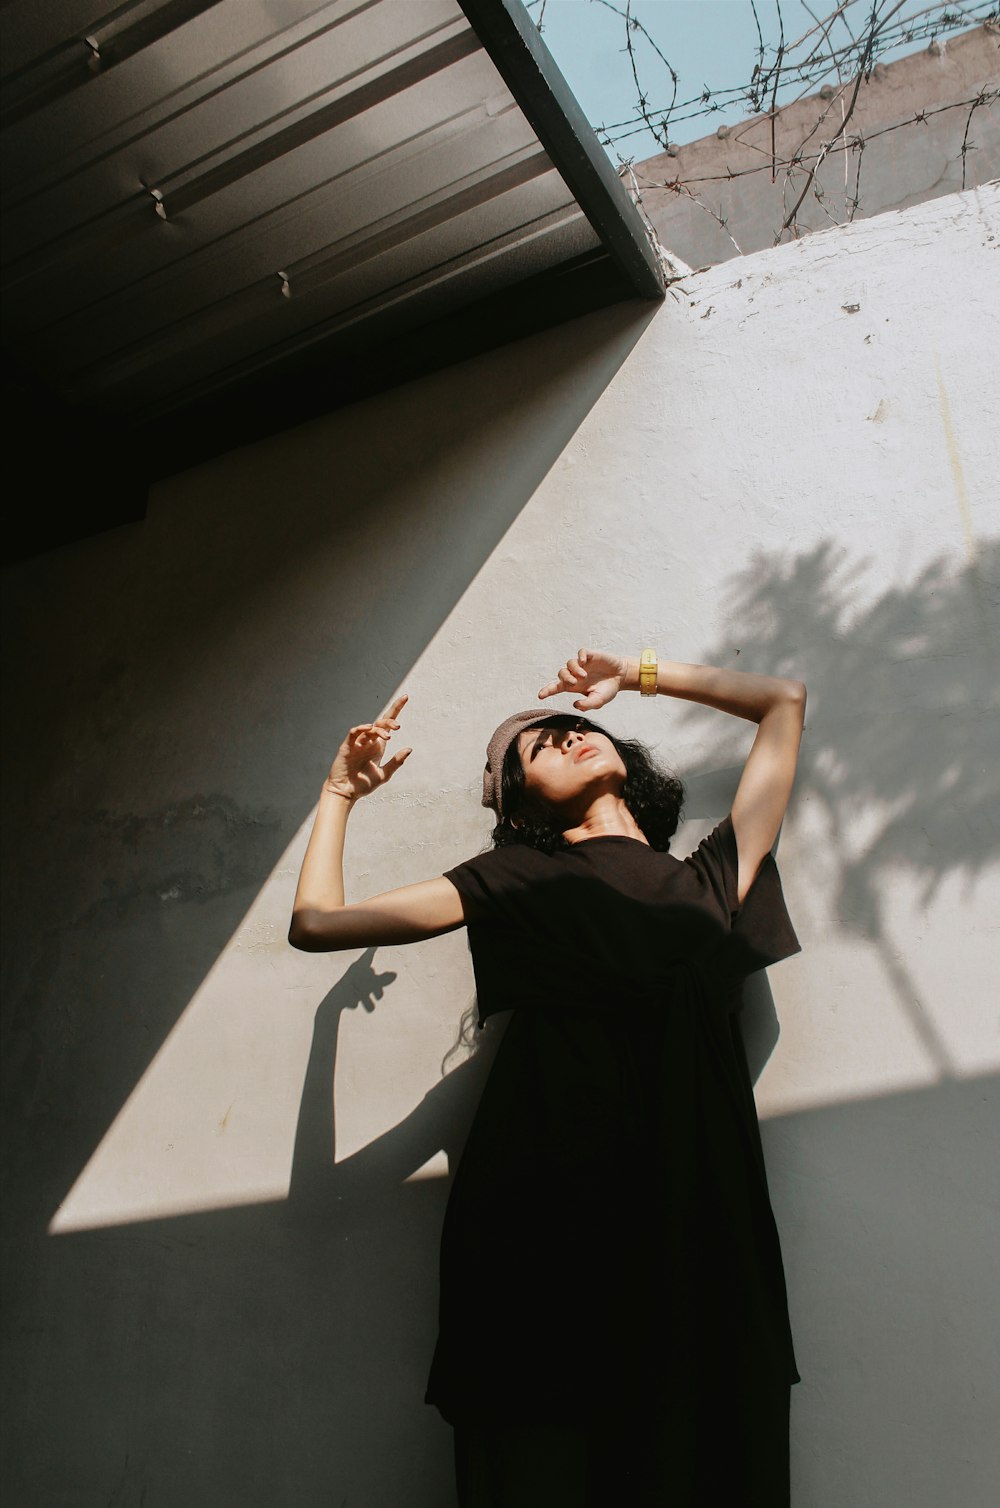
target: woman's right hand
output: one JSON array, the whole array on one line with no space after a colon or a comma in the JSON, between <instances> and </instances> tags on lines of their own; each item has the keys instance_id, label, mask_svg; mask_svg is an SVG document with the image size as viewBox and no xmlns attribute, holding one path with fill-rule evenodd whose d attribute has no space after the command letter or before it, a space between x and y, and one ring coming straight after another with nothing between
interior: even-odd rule
<instances>
[{"instance_id":1,"label":"woman's right hand","mask_svg":"<svg viewBox=\"0 0 1000 1508\"><path fill-rule=\"evenodd\" d=\"M404 694L395 699L388 710L373 722L352 727L338 750L325 783L325 789L352 802L376 789L390 779L411 753L411 747L401 750L383 764L381 760L392 732L399 728L398 716L408 697Z\"/></svg>"},{"instance_id":2,"label":"woman's right hand","mask_svg":"<svg viewBox=\"0 0 1000 1508\"><path fill-rule=\"evenodd\" d=\"M540 688L537 696L542 699L561 693L580 693L572 705L580 711L595 710L605 705L615 697L625 681L628 670L627 660L604 652L580 648L576 657L570 658L558 672L555 680Z\"/></svg>"}]
</instances>

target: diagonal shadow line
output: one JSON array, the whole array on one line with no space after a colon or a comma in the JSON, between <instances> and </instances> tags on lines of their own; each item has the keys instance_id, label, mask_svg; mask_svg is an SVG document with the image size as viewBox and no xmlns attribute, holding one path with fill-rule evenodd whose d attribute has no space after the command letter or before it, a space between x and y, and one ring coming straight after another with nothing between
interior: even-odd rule
<instances>
[{"instance_id":1,"label":"diagonal shadow line","mask_svg":"<svg viewBox=\"0 0 1000 1508\"><path fill-rule=\"evenodd\" d=\"M384 704L498 544L626 358L656 311L629 302L463 365L365 404L362 424L350 410L313 426L310 448L294 432L165 485L142 528L12 570L7 605L25 652L8 688L22 734L40 751L33 767L8 785L8 856L33 853L40 843L59 853L57 915L39 866L20 865L8 920L20 947L11 964L4 1100L11 1192L27 1227L46 1227L314 804L317 764L330 751L299 747L318 700L328 707L331 735ZM203 778L204 750L176 743L176 728L206 727L209 745L253 746L252 769L226 769L226 795L177 796ZM82 996L88 1011L112 1012L119 1028L115 1057L82 1064L74 1019ZM242 696L213 685L211 645L245 633L247 687ZM252 635L270 611L291 671L286 685L258 675ZM95 570L120 603L118 642L87 634ZM337 590L312 599L313 619L295 598L318 553L329 559ZM186 903L183 937L162 919L172 897ZM76 783L97 799L66 790L63 765L67 749L75 750ZM273 610L281 590L296 602L297 619ZM389 442L373 454L368 437L380 429ZM378 650L371 650L372 610L378 606ZM244 507L238 492L255 487L257 506ZM67 626L52 647L52 617ZM160 753L165 736L174 743L169 760Z\"/></svg>"}]
</instances>

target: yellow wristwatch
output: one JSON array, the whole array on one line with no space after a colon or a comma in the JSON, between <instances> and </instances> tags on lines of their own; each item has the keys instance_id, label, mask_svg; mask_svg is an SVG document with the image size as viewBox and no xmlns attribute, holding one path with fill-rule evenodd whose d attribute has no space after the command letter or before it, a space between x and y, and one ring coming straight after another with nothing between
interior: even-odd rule
<instances>
[{"instance_id":1,"label":"yellow wristwatch","mask_svg":"<svg viewBox=\"0 0 1000 1508\"><path fill-rule=\"evenodd\" d=\"M639 664L639 691L642 696L655 696L657 692L657 658L655 650L651 648L642 649Z\"/></svg>"}]
</instances>

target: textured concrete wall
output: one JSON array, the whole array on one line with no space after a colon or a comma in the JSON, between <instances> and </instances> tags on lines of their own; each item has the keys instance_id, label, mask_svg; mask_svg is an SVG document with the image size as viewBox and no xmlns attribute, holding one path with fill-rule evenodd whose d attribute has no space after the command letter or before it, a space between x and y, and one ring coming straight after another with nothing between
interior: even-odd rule
<instances>
[{"instance_id":1,"label":"textured concrete wall","mask_svg":"<svg viewBox=\"0 0 1000 1508\"><path fill-rule=\"evenodd\" d=\"M992 23L944 40L887 65L878 65L855 92L855 79L793 103L771 118L763 114L637 164L634 171L644 207L664 247L692 267L704 267L767 248L793 235L782 228L816 165L815 180L796 215L797 226L810 231L915 205L1000 177L1000 30ZM801 153L802 165L772 174L772 152L781 164ZM981 96L985 102L973 110L970 104ZM848 149L837 135L844 127Z\"/></svg>"},{"instance_id":2,"label":"textured concrete wall","mask_svg":"<svg viewBox=\"0 0 1000 1508\"><path fill-rule=\"evenodd\" d=\"M405 686L411 760L390 787L356 809L348 841L348 891L355 897L439 872L486 840L478 790L485 735L583 642L803 675L811 688L803 767L779 856L804 951L754 987L746 1018L803 1373L793 1413L795 1508L985 1505L995 1480L997 1246L995 948L1000 796L995 747L998 555L993 377L1000 203L982 189L782 247L690 279L658 309L611 309L202 468L161 488L146 524L20 567L9 579L7 1114L7 1482L14 1504L129 1508L444 1505L451 1501L448 1431L420 1401L434 1330L436 1242L447 1180L488 1054L454 1050L473 986L463 934L362 955L298 956L283 942L295 875L318 785L340 733ZM648 739L690 782L682 852L726 810L750 732L715 713L621 696L605 722ZM469 1314L491 1302L470 1273Z\"/></svg>"}]
</instances>

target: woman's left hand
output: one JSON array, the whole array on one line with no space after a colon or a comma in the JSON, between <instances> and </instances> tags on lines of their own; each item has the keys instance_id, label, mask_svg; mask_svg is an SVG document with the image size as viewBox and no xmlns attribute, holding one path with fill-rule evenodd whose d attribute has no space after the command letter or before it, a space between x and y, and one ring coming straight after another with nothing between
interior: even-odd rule
<instances>
[{"instance_id":1,"label":"woman's left hand","mask_svg":"<svg viewBox=\"0 0 1000 1508\"><path fill-rule=\"evenodd\" d=\"M573 705L578 711L590 711L604 706L616 696L624 681L627 668L625 659L598 651L580 648L576 657L570 658L564 667L558 671L556 680L542 687L538 693L539 700L564 692L577 692L578 696Z\"/></svg>"}]
</instances>

